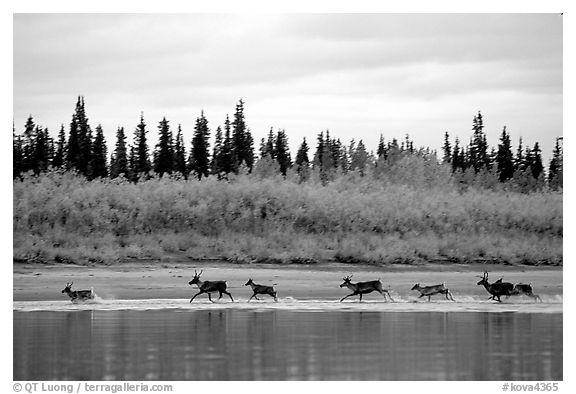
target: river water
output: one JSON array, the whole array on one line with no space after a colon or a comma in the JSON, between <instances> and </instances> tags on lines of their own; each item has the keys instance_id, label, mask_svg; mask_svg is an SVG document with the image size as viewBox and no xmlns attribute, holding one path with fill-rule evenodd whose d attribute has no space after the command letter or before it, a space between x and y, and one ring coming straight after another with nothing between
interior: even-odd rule
<instances>
[{"instance_id":1,"label":"river water","mask_svg":"<svg viewBox=\"0 0 576 394\"><path fill-rule=\"evenodd\" d=\"M366 302L362 303L308 302L293 300L210 304L205 302L190 304L185 300L132 300L79 305L59 301L14 303L14 380L515 380L563 380L562 304L468 302L402 303Z\"/></svg>"}]
</instances>

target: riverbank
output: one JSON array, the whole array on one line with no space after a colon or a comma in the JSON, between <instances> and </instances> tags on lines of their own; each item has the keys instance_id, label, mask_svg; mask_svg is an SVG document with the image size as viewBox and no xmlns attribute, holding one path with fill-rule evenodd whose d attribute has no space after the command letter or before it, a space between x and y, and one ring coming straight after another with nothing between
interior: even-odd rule
<instances>
[{"instance_id":1,"label":"riverbank","mask_svg":"<svg viewBox=\"0 0 576 394\"><path fill-rule=\"evenodd\" d=\"M226 280L230 291L236 300L247 300L252 294L250 288L244 285L250 277L258 284L274 285L280 298L291 297L297 299L340 299L351 291L339 287L343 277L353 274L353 281L381 280L385 288L389 288L393 298L416 300L418 293L410 290L414 284L431 285L445 282L456 299L464 297L487 297L486 289L477 285L479 275L485 270L490 272L490 279L495 281L501 277L513 283L532 283L535 293L540 294L545 301L553 297L557 300L562 298L562 269L554 267L509 266L478 264L431 264L419 266L401 265L376 266L352 264L324 263L311 266L295 265L282 266L261 264L241 265L219 262L175 262L168 264L152 264L145 262L121 264L105 266L100 265L84 266L57 264L13 264L13 301L33 301L68 300L61 292L67 282L74 282L73 289L79 290L92 288L101 299L174 299L189 298L199 290L188 285L195 271L203 270L202 280ZM381 295L369 294L364 299L377 301ZM206 296L199 296L195 301L208 302ZM433 300L442 301L444 296L435 296Z\"/></svg>"}]
</instances>

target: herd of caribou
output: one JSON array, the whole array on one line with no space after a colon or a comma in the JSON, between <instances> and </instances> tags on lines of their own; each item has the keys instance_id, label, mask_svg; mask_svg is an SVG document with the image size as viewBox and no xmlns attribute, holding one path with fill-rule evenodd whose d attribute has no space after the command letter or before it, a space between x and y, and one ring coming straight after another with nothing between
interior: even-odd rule
<instances>
[{"instance_id":1,"label":"herd of caribou","mask_svg":"<svg viewBox=\"0 0 576 394\"><path fill-rule=\"evenodd\" d=\"M492 283L488 282L488 273L484 272L482 278L476 285L483 285L491 296L490 299L500 302L502 296L526 295L532 298L536 301L542 302L541 298L533 292L531 284L527 284L519 283L515 285L511 283L502 281L502 278ZM361 302L363 295L375 291L379 293L383 296L385 301L387 301L387 297L394 301L390 295L388 290L384 289L380 280L352 283L351 275L344 278L340 287L349 289L353 292L342 298L340 302L351 296L358 296ZM226 281L204 281L199 278L203 271L201 269L200 273L195 272L193 279L189 283L189 285L196 285L200 291L190 299L191 303L198 295L206 294L211 302L213 302L211 293L219 293L219 300L225 293L234 302L232 295L227 290L227 285ZM421 295L417 298L428 297L428 302L432 296L438 294L444 294L447 300L455 301L450 291L443 283L438 285L428 286L421 286L418 282L410 289L418 291ZM253 293L248 302L254 298L259 299L256 295L268 295L278 302L277 293L273 286L261 285L255 283L250 278L245 285L251 287ZM61 291L68 295L73 303L94 299L95 295L93 289L87 290L72 291L71 289L73 282L66 284L66 288Z\"/></svg>"}]
</instances>

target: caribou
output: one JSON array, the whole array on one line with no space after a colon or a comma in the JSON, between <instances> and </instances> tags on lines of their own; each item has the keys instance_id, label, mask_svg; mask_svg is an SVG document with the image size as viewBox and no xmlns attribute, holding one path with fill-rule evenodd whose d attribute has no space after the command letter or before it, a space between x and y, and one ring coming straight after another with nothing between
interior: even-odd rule
<instances>
[{"instance_id":1,"label":"caribou","mask_svg":"<svg viewBox=\"0 0 576 394\"><path fill-rule=\"evenodd\" d=\"M213 302L211 295L211 293L219 293L219 299L221 299L223 294L227 294L230 298L233 303L234 301L231 294L226 290L227 286L226 281L204 281L200 280L200 275L202 274L203 270L198 274L195 269L195 273L193 279L187 284L192 285L197 285L200 291L196 294L190 299L190 303L199 295L205 293L207 294L210 301Z\"/></svg>"},{"instance_id":2,"label":"caribou","mask_svg":"<svg viewBox=\"0 0 576 394\"><path fill-rule=\"evenodd\" d=\"M427 295L429 303L432 295L439 294L444 294L447 300L455 301L449 289L445 287L444 281L442 284L422 287L419 283L415 284L410 290L417 290L422 294L417 298L421 298Z\"/></svg>"},{"instance_id":3,"label":"caribou","mask_svg":"<svg viewBox=\"0 0 576 394\"><path fill-rule=\"evenodd\" d=\"M358 295L361 302L363 294L367 294L376 291L380 293L384 298L385 301L387 301L386 296L387 295L393 303L394 301L388 291L382 288L382 283L378 280L373 281L352 283L351 281L352 275L343 278L344 282L340 285L340 289L346 287L354 292L342 298L340 302L351 296Z\"/></svg>"},{"instance_id":4,"label":"caribou","mask_svg":"<svg viewBox=\"0 0 576 394\"><path fill-rule=\"evenodd\" d=\"M519 283L515 285L511 295L525 295L534 299L535 302L542 302L542 300L539 295L534 294L532 288L531 283L527 284Z\"/></svg>"},{"instance_id":5,"label":"caribou","mask_svg":"<svg viewBox=\"0 0 576 394\"><path fill-rule=\"evenodd\" d=\"M62 293L66 293L70 298L72 303L76 303L94 299L95 295L93 289L89 290L82 290L72 291L71 289L73 282L67 283L65 288L62 291Z\"/></svg>"},{"instance_id":6,"label":"caribou","mask_svg":"<svg viewBox=\"0 0 576 394\"><path fill-rule=\"evenodd\" d=\"M249 303L252 298L257 298L255 299L259 300L257 296L259 294L269 295L274 298L274 301L277 302L277 293L273 287L274 286L270 286L255 284L251 278L250 278L245 285L246 286L251 286L253 293L253 294L248 301Z\"/></svg>"},{"instance_id":7,"label":"caribou","mask_svg":"<svg viewBox=\"0 0 576 394\"><path fill-rule=\"evenodd\" d=\"M533 298L536 302L538 301L542 302L541 298L538 295L534 294L531 284L527 284L519 283L515 285L509 282L503 282L502 278L491 284L488 280L488 272L485 271L477 285L483 285L484 287L491 295L490 299L501 302L501 296L506 296L507 298L514 295L525 295Z\"/></svg>"}]
</instances>

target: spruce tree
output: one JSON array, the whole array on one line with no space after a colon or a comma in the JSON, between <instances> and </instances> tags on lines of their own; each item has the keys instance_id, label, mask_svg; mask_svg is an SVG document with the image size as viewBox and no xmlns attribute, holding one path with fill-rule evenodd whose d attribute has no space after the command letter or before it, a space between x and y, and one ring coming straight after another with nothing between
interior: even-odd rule
<instances>
[{"instance_id":1,"label":"spruce tree","mask_svg":"<svg viewBox=\"0 0 576 394\"><path fill-rule=\"evenodd\" d=\"M463 164L460 159L461 158L460 153L459 139L457 138L456 137L451 157L451 162L452 172L456 172L458 170L463 170Z\"/></svg>"},{"instance_id":2,"label":"spruce tree","mask_svg":"<svg viewBox=\"0 0 576 394\"><path fill-rule=\"evenodd\" d=\"M90 168L90 164L92 161L92 132L88 123L88 119L86 116L85 105L83 96L79 96L76 111L78 130L79 152L76 163L76 167L80 172L80 173L90 177L92 169Z\"/></svg>"},{"instance_id":3,"label":"spruce tree","mask_svg":"<svg viewBox=\"0 0 576 394\"><path fill-rule=\"evenodd\" d=\"M218 126L215 133L215 138L213 150L212 159L210 170L212 174L216 174L220 179L224 171L223 166L223 156L222 158L224 140L222 134L222 130L220 126Z\"/></svg>"},{"instance_id":4,"label":"spruce tree","mask_svg":"<svg viewBox=\"0 0 576 394\"><path fill-rule=\"evenodd\" d=\"M251 133L249 128L246 128L245 139L245 149L243 162L247 168L250 173L252 169L254 164L255 159L254 150L254 141Z\"/></svg>"},{"instance_id":5,"label":"spruce tree","mask_svg":"<svg viewBox=\"0 0 576 394\"><path fill-rule=\"evenodd\" d=\"M199 181L202 177L202 176L207 177L209 173L210 162L209 151L209 133L208 122L204 115L204 111L201 111L201 115L197 118L194 131L194 135L192 141L192 146L189 161L189 166L190 172L195 174L198 178Z\"/></svg>"},{"instance_id":6,"label":"spruce tree","mask_svg":"<svg viewBox=\"0 0 576 394\"><path fill-rule=\"evenodd\" d=\"M342 155L341 154L341 143L338 139L332 138L330 143L329 146L329 153L331 157L332 161L332 168L335 169L340 168L342 163L341 162Z\"/></svg>"},{"instance_id":7,"label":"spruce tree","mask_svg":"<svg viewBox=\"0 0 576 394\"><path fill-rule=\"evenodd\" d=\"M557 138L554 146L552 158L549 165L548 180L549 185L551 189L556 190L563 188L563 155L562 148L560 142L561 138Z\"/></svg>"},{"instance_id":8,"label":"spruce tree","mask_svg":"<svg viewBox=\"0 0 576 394\"><path fill-rule=\"evenodd\" d=\"M21 136L15 134L15 128L13 124L13 179L17 178L22 173L23 169L23 145Z\"/></svg>"},{"instance_id":9,"label":"spruce tree","mask_svg":"<svg viewBox=\"0 0 576 394\"><path fill-rule=\"evenodd\" d=\"M30 115L27 120L25 125L25 129L23 134L22 151L22 172L27 172L34 169L36 166L35 159L36 146L35 148L36 136L35 134L37 129L32 116Z\"/></svg>"},{"instance_id":10,"label":"spruce tree","mask_svg":"<svg viewBox=\"0 0 576 394\"><path fill-rule=\"evenodd\" d=\"M308 156L309 148L306 141L306 138L303 138L303 141L300 146L297 152L297 154L295 160L295 164L297 167L298 172L300 172L302 168L307 168L309 165L309 158Z\"/></svg>"},{"instance_id":11,"label":"spruce tree","mask_svg":"<svg viewBox=\"0 0 576 394\"><path fill-rule=\"evenodd\" d=\"M490 148L490 152L488 155L488 161L487 168L490 172L496 163L497 164L496 160L497 158L497 153L495 148L493 147Z\"/></svg>"},{"instance_id":12,"label":"spruce tree","mask_svg":"<svg viewBox=\"0 0 576 394\"><path fill-rule=\"evenodd\" d=\"M351 139L348 149L348 157L351 161L351 159L353 156L356 149L356 143L354 139ZM388 146L386 147L386 151L388 151ZM389 145L390 143L387 144ZM351 169L350 167L349 169Z\"/></svg>"},{"instance_id":13,"label":"spruce tree","mask_svg":"<svg viewBox=\"0 0 576 394\"><path fill-rule=\"evenodd\" d=\"M512 178L514 174L514 160L512 151L511 146L510 137L506 130L506 126L504 126L502 133L500 137L500 142L498 146L498 151L496 155L496 161L498 177L500 182L504 182Z\"/></svg>"},{"instance_id":14,"label":"spruce tree","mask_svg":"<svg viewBox=\"0 0 576 394\"><path fill-rule=\"evenodd\" d=\"M314 168L321 170L323 166L323 156L325 148L324 147L325 143L324 138L324 132L321 132L317 137L317 141L316 150L313 159L313 164Z\"/></svg>"},{"instance_id":15,"label":"spruce tree","mask_svg":"<svg viewBox=\"0 0 576 394\"><path fill-rule=\"evenodd\" d=\"M522 137L520 137L517 151L516 156L514 160L514 168L515 172L520 173L526 170L527 166L526 167L526 162L524 154L524 150Z\"/></svg>"},{"instance_id":16,"label":"spruce tree","mask_svg":"<svg viewBox=\"0 0 576 394\"><path fill-rule=\"evenodd\" d=\"M280 172L285 176L288 169L291 165L291 156L289 151L288 140L286 134L284 130L279 130L277 133L275 142L273 147L274 151L273 151L275 158L278 163L280 167Z\"/></svg>"},{"instance_id":17,"label":"spruce tree","mask_svg":"<svg viewBox=\"0 0 576 394\"><path fill-rule=\"evenodd\" d=\"M387 159L390 164L393 164L397 162L402 156L402 152L396 138L393 138L391 142L389 141L387 145Z\"/></svg>"},{"instance_id":18,"label":"spruce tree","mask_svg":"<svg viewBox=\"0 0 576 394\"><path fill-rule=\"evenodd\" d=\"M132 180L137 181L140 176L147 176L151 169L151 164L149 156L149 151L146 134L147 134L146 125L144 122L143 114L141 114L140 122L137 126L134 133L134 140L131 149L131 166L130 171L132 176Z\"/></svg>"},{"instance_id":19,"label":"spruce tree","mask_svg":"<svg viewBox=\"0 0 576 394\"><path fill-rule=\"evenodd\" d=\"M108 176L107 157L107 147L102 127L100 124L95 128L96 134L93 143L93 147L91 167L91 178L104 178Z\"/></svg>"},{"instance_id":20,"label":"spruce tree","mask_svg":"<svg viewBox=\"0 0 576 394\"><path fill-rule=\"evenodd\" d=\"M260 157L263 157L267 155L271 158L274 159L276 158L275 143L275 136L273 132L273 128L271 127L269 131L267 139L262 139L261 147L260 152Z\"/></svg>"},{"instance_id":21,"label":"spruce tree","mask_svg":"<svg viewBox=\"0 0 576 394\"><path fill-rule=\"evenodd\" d=\"M222 145L221 159L222 165L222 170L226 175L232 172L234 168L233 161L233 143L231 133L231 125L228 114L226 117L224 124L224 137Z\"/></svg>"},{"instance_id":22,"label":"spruce tree","mask_svg":"<svg viewBox=\"0 0 576 394\"><path fill-rule=\"evenodd\" d=\"M133 144L129 146L128 161L128 170L126 174L127 178L135 183L138 179L138 174L136 173L135 172L137 160L136 150Z\"/></svg>"},{"instance_id":23,"label":"spruce tree","mask_svg":"<svg viewBox=\"0 0 576 394\"><path fill-rule=\"evenodd\" d=\"M408 153L412 154L414 153L414 149L413 142L410 138L408 134L406 134L405 137L404 144L405 148L404 150Z\"/></svg>"},{"instance_id":24,"label":"spruce tree","mask_svg":"<svg viewBox=\"0 0 576 394\"><path fill-rule=\"evenodd\" d=\"M86 116L84 98L78 95L75 111L70 124L70 129L69 138L67 146L66 167L69 169L75 169L85 176L89 176L91 171L90 166L92 159L92 133Z\"/></svg>"},{"instance_id":25,"label":"spruce tree","mask_svg":"<svg viewBox=\"0 0 576 394\"><path fill-rule=\"evenodd\" d=\"M335 167L336 161L335 163L333 152L333 145L334 141L330 137L329 130L326 130L326 135L325 140L323 145L322 160L321 171L325 173L331 172Z\"/></svg>"},{"instance_id":26,"label":"spruce tree","mask_svg":"<svg viewBox=\"0 0 576 394\"><path fill-rule=\"evenodd\" d=\"M543 171L543 165L541 156L541 152L538 141L536 142L532 150L532 159L530 163L530 169L532 174L535 179L539 178Z\"/></svg>"},{"instance_id":27,"label":"spruce tree","mask_svg":"<svg viewBox=\"0 0 576 394\"><path fill-rule=\"evenodd\" d=\"M524 156L524 164L525 168L524 168L523 172L532 178L533 178L533 176L532 171L531 171L534 164L534 159L532 151L530 147L526 147L525 149Z\"/></svg>"},{"instance_id":28,"label":"spruce tree","mask_svg":"<svg viewBox=\"0 0 576 394\"><path fill-rule=\"evenodd\" d=\"M364 177L366 170L367 166L369 157L368 153L362 140L360 140L354 152L354 153L350 159L350 169L353 171L359 171L360 175Z\"/></svg>"},{"instance_id":29,"label":"spruce tree","mask_svg":"<svg viewBox=\"0 0 576 394\"><path fill-rule=\"evenodd\" d=\"M232 125L231 152L232 170L237 173L242 164L246 165L249 171L251 171L254 161L254 150L253 146L254 142L250 131L246 125L244 111L244 103L241 98L237 104Z\"/></svg>"},{"instance_id":30,"label":"spruce tree","mask_svg":"<svg viewBox=\"0 0 576 394\"><path fill-rule=\"evenodd\" d=\"M447 131L446 131L444 136L443 155L443 163L447 164L451 163L452 159L452 149L449 140L449 135Z\"/></svg>"},{"instance_id":31,"label":"spruce tree","mask_svg":"<svg viewBox=\"0 0 576 394\"><path fill-rule=\"evenodd\" d=\"M62 123L58 136L58 139L56 143L54 158L52 164L56 168L61 168L65 165L66 149L66 137L64 127Z\"/></svg>"},{"instance_id":32,"label":"spruce tree","mask_svg":"<svg viewBox=\"0 0 576 394\"><path fill-rule=\"evenodd\" d=\"M260 143L259 153L259 157L260 159L267 155L266 143L266 139L265 138L261 138Z\"/></svg>"},{"instance_id":33,"label":"spruce tree","mask_svg":"<svg viewBox=\"0 0 576 394\"><path fill-rule=\"evenodd\" d=\"M350 161L347 150L344 144L339 140L337 142L340 147L340 154L339 167L344 172L342 173L346 173L349 171L350 167Z\"/></svg>"},{"instance_id":34,"label":"spruce tree","mask_svg":"<svg viewBox=\"0 0 576 394\"><path fill-rule=\"evenodd\" d=\"M474 169L477 174L482 168L488 168L489 164L488 149L486 137L483 131L484 125L482 116L479 111L478 114L474 117L472 131L473 129L473 135L469 147L468 160L470 164Z\"/></svg>"},{"instance_id":35,"label":"spruce tree","mask_svg":"<svg viewBox=\"0 0 576 394\"><path fill-rule=\"evenodd\" d=\"M377 157L386 159L386 147L384 139L382 134L380 134L380 137L377 149Z\"/></svg>"},{"instance_id":36,"label":"spruce tree","mask_svg":"<svg viewBox=\"0 0 576 394\"><path fill-rule=\"evenodd\" d=\"M185 177L188 175L186 161L186 154L185 145L182 132L181 125L179 124L176 138L174 148L174 171L181 174Z\"/></svg>"},{"instance_id":37,"label":"spruce tree","mask_svg":"<svg viewBox=\"0 0 576 394\"><path fill-rule=\"evenodd\" d=\"M245 137L245 127L243 111L243 102L244 101L240 100L236 107L236 111L234 115L234 119L232 125L232 168L235 173L237 173L239 168L242 161L243 150L245 143L244 141Z\"/></svg>"},{"instance_id":38,"label":"spruce tree","mask_svg":"<svg viewBox=\"0 0 576 394\"><path fill-rule=\"evenodd\" d=\"M347 172L349 163L347 157L346 150L342 143L341 143L340 139L333 139L331 145L331 152L334 164L334 168L339 169L343 172Z\"/></svg>"},{"instance_id":39,"label":"spruce tree","mask_svg":"<svg viewBox=\"0 0 576 394\"><path fill-rule=\"evenodd\" d=\"M158 127L159 131L159 136L154 155L154 171L161 176L166 173L171 174L174 170L175 158L173 137L168 122L165 117L159 123Z\"/></svg>"},{"instance_id":40,"label":"spruce tree","mask_svg":"<svg viewBox=\"0 0 576 394\"><path fill-rule=\"evenodd\" d=\"M129 176L129 166L125 132L123 127L118 127L116 135L116 140L115 149L112 156L111 160L110 171L110 177L115 178L123 175L128 178Z\"/></svg>"},{"instance_id":41,"label":"spruce tree","mask_svg":"<svg viewBox=\"0 0 576 394\"><path fill-rule=\"evenodd\" d=\"M78 131L79 128L76 114L73 114L71 123L70 124L70 128L68 140L66 148L66 156L65 165L68 170L72 169L77 168L77 164L79 159L80 151L80 147Z\"/></svg>"},{"instance_id":42,"label":"spruce tree","mask_svg":"<svg viewBox=\"0 0 576 394\"><path fill-rule=\"evenodd\" d=\"M33 163L32 168L36 174L47 170L50 164L50 139L49 134L47 129L43 129L42 127L36 125L35 132L34 150L33 157Z\"/></svg>"}]
</instances>

